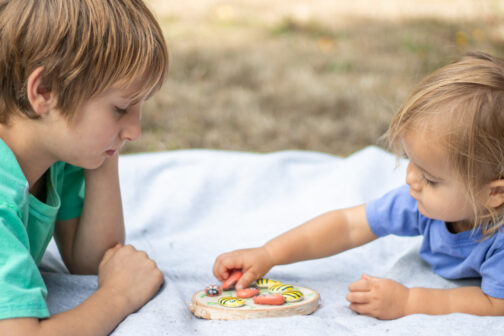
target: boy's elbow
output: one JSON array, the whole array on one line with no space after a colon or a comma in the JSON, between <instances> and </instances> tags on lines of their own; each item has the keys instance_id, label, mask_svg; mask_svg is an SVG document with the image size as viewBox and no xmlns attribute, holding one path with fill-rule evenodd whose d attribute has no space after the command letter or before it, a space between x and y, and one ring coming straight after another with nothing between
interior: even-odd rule
<instances>
[{"instance_id":1,"label":"boy's elbow","mask_svg":"<svg viewBox=\"0 0 504 336\"><path fill-rule=\"evenodd\" d=\"M77 258L73 258L71 261L65 262L65 266L66 266L70 274L81 275L97 275L98 273L98 267L99 263L94 262L90 262L89 258L88 260L81 258L82 259Z\"/></svg>"},{"instance_id":2,"label":"boy's elbow","mask_svg":"<svg viewBox=\"0 0 504 336\"><path fill-rule=\"evenodd\" d=\"M41 330L41 326L40 321L36 318L14 318L10 319L0 320L0 335L19 336L23 336L42 335Z\"/></svg>"},{"instance_id":3,"label":"boy's elbow","mask_svg":"<svg viewBox=\"0 0 504 336\"><path fill-rule=\"evenodd\" d=\"M68 271L69 269L70 274L79 275L97 275L98 273L98 267L97 265L93 265L82 263L83 264L75 263L77 264L67 265Z\"/></svg>"}]
</instances>

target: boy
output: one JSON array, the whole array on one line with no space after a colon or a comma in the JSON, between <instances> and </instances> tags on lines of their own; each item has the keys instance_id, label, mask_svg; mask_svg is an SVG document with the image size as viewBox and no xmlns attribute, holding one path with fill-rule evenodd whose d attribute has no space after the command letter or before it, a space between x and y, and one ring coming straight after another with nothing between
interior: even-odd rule
<instances>
[{"instance_id":1,"label":"boy","mask_svg":"<svg viewBox=\"0 0 504 336\"><path fill-rule=\"evenodd\" d=\"M105 335L110 333L122 319L142 306L155 294L163 282L163 274L145 253L123 245L125 239L118 176L118 152L122 145L139 137L142 104L162 83L166 74L168 58L166 46L159 25L141 0L0 0L0 298L0 335ZM72 274L98 274L98 290L79 306L69 311L50 316L45 301L46 289L37 266L53 234L65 264Z\"/></svg>"}]
</instances>

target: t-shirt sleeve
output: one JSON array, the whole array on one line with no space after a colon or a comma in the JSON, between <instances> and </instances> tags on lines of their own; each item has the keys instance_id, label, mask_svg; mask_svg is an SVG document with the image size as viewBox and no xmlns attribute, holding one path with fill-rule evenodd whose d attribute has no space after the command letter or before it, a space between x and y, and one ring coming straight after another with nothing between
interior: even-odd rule
<instances>
[{"instance_id":1,"label":"t-shirt sleeve","mask_svg":"<svg viewBox=\"0 0 504 336\"><path fill-rule=\"evenodd\" d=\"M497 298L504 299L504 279L503 275L504 265L504 239L501 238L501 241L499 248L495 248L488 252L489 256L482 264L480 270L482 279L481 286L482 291L486 294L493 297Z\"/></svg>"},{"instance_id":2,"label":"t-shirt sleeve","mask_svg":"<svg viewBox=\"0 0 504 336\"><path fill-rule=\"evenodd\" d=\"M84 172L82 168L81 168L66 164L64 169L63 184L61 194L61 206L57 216L57 220L65 220L80 217L83 204L85 191Z\"/></svg>"},{"instance_id":3,"label":"t-shirt sleeve","mask_svg":"<svg viewBox=\"0 0 504 336\"><path fill-rule=\"evenodd\" d=\"M409 195L408 185L404 185L387 193L387 194L366 204L366 216L371 229L377 236L384 236L389 234L393 234L401 236L413 236L422 234L421 223L421 216L417 208L416 200Z\"/></svg>"},{"instance_id":4,"label":"t-shirt sleeve","mask_svg":"<svg viewBox=\"0 0 504 336\"><path fill-rule=\"evenodd\" d=\"M28 237L25 229L16 209L11 205L4 203L0 203L0 319L24 317L47 318L49 314L45 300L47 293L46 288L38 268L28 249Z\"/></svg>"}]
</instances>

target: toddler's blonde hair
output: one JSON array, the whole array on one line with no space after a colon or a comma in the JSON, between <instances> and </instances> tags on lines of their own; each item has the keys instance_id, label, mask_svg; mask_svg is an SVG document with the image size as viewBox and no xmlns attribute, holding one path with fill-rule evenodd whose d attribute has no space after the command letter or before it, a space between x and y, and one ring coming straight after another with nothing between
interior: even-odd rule
<instances>
[{"instance_id":1,"label":"toddler's blonde hair","mask_svg":"<svg viewBox=\"0 0 504 336\"><path fill-rule=\"evenodd\" d=\"M87 100L103 92L114 85L128 85L138 83L138 91L133 98L148 95L160 87L165 78L168 64L168 53L162 32L153 15L141 0L0 0L0 123L7 123L13 113L23 114L31 118L37 118L28 101L26 89L28 76L38 67L43 67L43 85L56 94L56 105L70 120L78 108Z\"/></svg>"},{"instance_id":2,"label":"toddler's blonde hair","mask_svg":"<svg viewBox=\"0 0 504 336\"><path fill-rule=\"evenodd\" d=\"M483 205L479 194L483 187L493 180L504 178L504 60L481 52L467 54L457 61L441 68L427 77L418 85L393 119L386 135L390 147L398 154L402 154L400 140L408 130L424 127L437 133L442 145L446 150L451 166L461 178L476 213L475 228L480 227L486 237L494 233L504 224L504 206L494 209Z\"/></svg>"}]
</instances>

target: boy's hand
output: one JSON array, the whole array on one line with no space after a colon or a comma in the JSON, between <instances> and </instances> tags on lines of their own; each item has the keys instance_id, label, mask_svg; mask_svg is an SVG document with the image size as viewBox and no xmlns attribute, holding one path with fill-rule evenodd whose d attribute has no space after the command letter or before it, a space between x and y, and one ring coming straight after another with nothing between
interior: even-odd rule
<instances>
[{"instance_id":1,"label":"boy's hand","mask_svg":"<svg viewBox=\"0 0 504 336\"><path fill-rule=\"evenodd\" d=\"M350 304L350 308L357 313L374 317L381 319L395 319L406 315L406 307L410 290L401 284L393 280L374 277L369 276L364 274L360 280L352 283L349 287L350 292L346 297Z\"/></svg>"},{"instance_id":2,"label":"boy's hand","mask_svg":"<svg viewBox=\"0 0 504 336\"><path fill-rule=\"evenodd\" d=\"M244 249L222 254L217 258L214 264L213 271L216 278L220 281L226 280L233 271L237 269L242 269L243 275L237 283L235 287L238 289L246 288L251 282L265 275L274 265L271 257L266 248L262 247L257 248Z\"/></svg>"},{"instance_id":3,"label":"boy's hand","mask_svg":"<svg viewBox=\"0 0 504 336\"><path fill-rule=\"evenodd\" d=\"M136 311L155 295L164 281L164 277L161 271L157 267L155 263L145 252L136 250L133 246L117 244L114 248L107 250L99 266L98 277L98 285L99 289L106 290L126 299L126 310L130 313Z\"/></svg>"}]
</instances>

